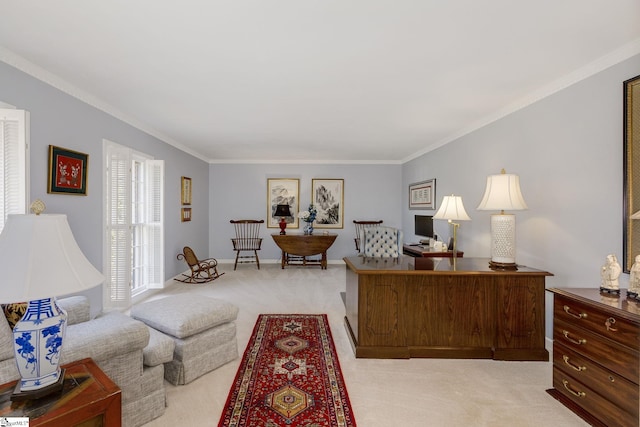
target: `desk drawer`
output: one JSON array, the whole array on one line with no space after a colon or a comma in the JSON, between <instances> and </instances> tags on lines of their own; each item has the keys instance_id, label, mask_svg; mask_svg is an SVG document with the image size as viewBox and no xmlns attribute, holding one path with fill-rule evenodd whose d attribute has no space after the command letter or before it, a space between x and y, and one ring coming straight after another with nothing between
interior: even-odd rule
<instances>
[{"instance_id":1,"label":"desk drawer","mask_svg":"<svg viewBox=\"0 0 640 427\"><path fill-rule=\"evenodd\" d=\"M634 323L626 319L618 317L609 313L578 301L563 297L562 295L555 295L554 300L554 319L578 326L592 331L621 344L637 350L640 342L640 328Z\"/></svg>"},{"instance_id":2,"label":"desk drawer","mask_svg":"<svg viewBox=\"0 0 640 427\"><path fill-rule=\"evenodd\" d=\"M561 344L554 342L553 359L554 366L565 373L593 390L597 390L600 395L605 396L609 401L637 417L638 415L638 404L639 390L638 386L617 374L604 368L600 365Z\"/></svg>"},{"instance_id":3,"label":"desk drawer","mask_svg":"<svg viewBox=\"0 0 640 427\"><path fill-rule=\"evenodd\" d=\"M555 367L553 368L553 385L556 390L592 415L600 420L609 427L621 427L638 426L638 418L616 406L611 402L591 389L564 372Z\"/></svg>"},{"instance_id":4,"label":"desk drawer","mask_svg":"<svg viewBox=\"0 0 640 427\"><path fill-rule=\"evenodd\" d=\"M554 322L554 330L553 334L554 342L559 343L592 360L596 361L603 366L612 371L630 380L637 381L640 370L638 352L633 350L614 341L610 340L574 325L562 322L556 319Z\"/></svg>"}]
</instances>

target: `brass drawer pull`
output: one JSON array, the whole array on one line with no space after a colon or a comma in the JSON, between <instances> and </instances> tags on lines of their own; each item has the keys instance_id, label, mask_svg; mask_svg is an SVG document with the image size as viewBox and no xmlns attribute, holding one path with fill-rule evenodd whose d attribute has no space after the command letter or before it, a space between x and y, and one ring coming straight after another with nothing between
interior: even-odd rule
<instances>
[{"instance_id":1,"label":"brass drawer pull","mask_svg":"<svg viewBox=\"0 0 640 427\"><path fill-rule=\"evenodd\" d=\"M605 326L607 330L608 331L615 332L619 329L615 328L612 328L612 327L616 322L616 320L614 318L610 317L605 322Z\"/></svg>"},{"instance_id":2,"label":"brass drawer pull","mask_svg":"<svg viewBox=\"0 0 640 427\"><path fill-rule=\"evenodd\" d=\"M587 318L587 314L585 313L572 313L570 307L566 305L564 305L564 311L571 316L575 318L580 319Z\"/></svg>"},{"instance_id":3,"label":"brass drawer pull","mask_svg":"<svg viewBox=\"0 0 640 427\"><path fill-rule=\"evenodd\" d=\"M567 391L573 395L577 397L583 398L586 397L586 393L581 391L576 391L572 390L569 386L569 382L566 380L562 380L564 386Z\"/></svg>"},{"instance_id":4,"label":"brass drawer pull","mask_svg":"<svg viewBox=\"0 0 640 427\"><path fill-rule=\"evenodd\" d=\"M565 355L563 355L563 359L566 365L567 365L573 369L580 372L580 371L584 371L588 368L585 366L578 366L573 364L569 362L569 357Z\"/></svg>"},{"instance_id":5,"label":"brass drawer pull","mask_svg":"<svg viewBox=\"0 0 640 427\"><path fill-rule=\"evenodd\" d=\"M576 339L578 340L569 337L569 332L565 330L563 330L563 334L566 340L567 340L572 343L579 345L582 345L587 343L587 340L585 339Z\"/></svg>"}]
</instances>

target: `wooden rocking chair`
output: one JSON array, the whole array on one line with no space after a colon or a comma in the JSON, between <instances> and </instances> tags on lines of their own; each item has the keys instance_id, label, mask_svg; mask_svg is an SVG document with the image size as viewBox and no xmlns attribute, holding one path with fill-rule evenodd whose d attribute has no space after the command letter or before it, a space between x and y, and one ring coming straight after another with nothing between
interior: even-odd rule
<instances>
[{"instance_id":1,"label":"wooden rocking chair","mask_svg":"<svg viewBox=\"0 0 640 427\"><path fill-rule=\"evenodd\" d=\"M264 223L264 220L231 220L230 223L234 225L236 236L235 238L231 238L233 245L233 249L237 253L234 266L235 271L238 263L256 262L257 268L260 269L259 259L257 251L261 249L262 238L259 237L260 225ZM239 254L244 251L253 252L251 255L241 255Z\"/></svg>"},{"instance_id":2,"label":"wooden rocking chair","mask_svg":"<svg viewBox=\"0 0 640 427\"><path fill-rule=\"evenodd\" d=\"M213 258L210 258L202 260L198 260L193 250L186 245L183 249L183 253L177 255L177 259L182 260L183 258L190 268L191 275L183 274L184 278L176 278L174 279L185 283L204 283L212 281L224 274L225 273L218 273L217 268L217 260Z\"/></svg>"}]
</instances>

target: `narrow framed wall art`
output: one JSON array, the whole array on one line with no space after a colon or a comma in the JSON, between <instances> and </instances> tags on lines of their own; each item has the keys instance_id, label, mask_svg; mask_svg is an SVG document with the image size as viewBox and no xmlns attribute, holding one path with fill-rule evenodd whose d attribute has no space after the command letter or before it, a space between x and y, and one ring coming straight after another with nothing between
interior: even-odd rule
<instances>
[{"instance_id":1,"label":"narrow framed wall art","mask_svg":"<svg viewBox=\"0 0 640 427\"><path fill-rule=\"evenodd\" d=\"M299 178L267 178L267 228L279 228L279 224L280 218L275 216L276 207L280 204L284 204L289 205L290 209L291 217L285 218L288 228L299 228L299 221L297 215L299 208Z\"/></svg>"},{"instance_id":2,"label":"narrow framed wall art","mask_svg":"<svg viewBox=\"0 0 640 427\"><path fill-rule=\"evenodd\" d=\"M312 179L312 202L317 210L317 215L314 227L319 228L344 228L344 179Z\"/></svg>"}]
</instances>

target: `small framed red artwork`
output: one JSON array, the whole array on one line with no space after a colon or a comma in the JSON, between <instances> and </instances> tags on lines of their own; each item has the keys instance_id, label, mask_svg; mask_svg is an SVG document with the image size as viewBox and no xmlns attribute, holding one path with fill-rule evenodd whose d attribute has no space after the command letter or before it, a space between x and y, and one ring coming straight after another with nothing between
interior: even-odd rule
<instances>
[{"instance_id":1,"label":"small framed red artwork","mask_svg":"<svg viewBox=\"0 0 640 427\"><path fill-rule=\"evenodd\" d=\"M58 194L87 195L87 178L88 154L86 154L50 145L49 148L49 156L48 193Z\"/></svg>"}]
</instances>

